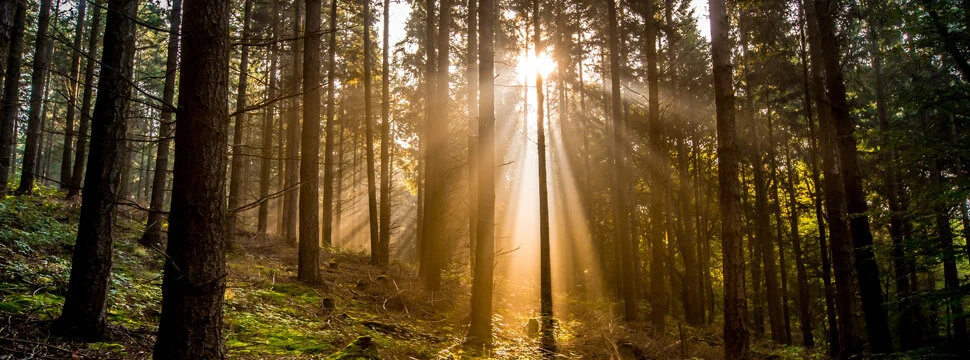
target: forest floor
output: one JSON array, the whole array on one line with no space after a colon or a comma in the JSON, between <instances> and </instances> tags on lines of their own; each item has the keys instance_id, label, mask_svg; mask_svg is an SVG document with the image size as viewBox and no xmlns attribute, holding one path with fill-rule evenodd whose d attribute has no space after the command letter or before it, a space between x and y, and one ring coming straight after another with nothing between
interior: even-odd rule
<instances>
[{"instance_id":1,"label":"forest floor","mask_svg":"<svg viewBox=\"0 0 970 360\"><path fill-rule=\"evenodd\" d=\"M340 358L389 359L450 359L473 358L520 359L542 358L538 338L530 336L529 321L534 314L498 309L495 318L495 345L489 350L465 349L462 344L468 321L468 286L455 275L446 277L442 290L432 295L421 291L414 268L397 264L384 268L372 266L366 253L335 253L325 265L323 284L310 286L295 281L295 250L271 238L237 236L228 259L229 276L225 299L225 345L228 357L245 359ZM160 309L163 250L140 246L137 241L143 229L143 219L137 211L121 210L118 216L108 313L108 337L103 343L81 343L52 337L47 328L60 312L68 279L79 204L61 200L63 195L44 189L39 196L0 198L0 359L47 358L72 358L137 359L150 358ZM606 359L634 359L721 358L721 340L716 328L698 329L671 323L667 334L651 334L646 324L625 325L603 300L570 300L571 313L560 318L557 334L559 358ZM798 347L781 347L759 342L753 347L758 357L775 359L819 357ZM369 342L375 345L363 352L358 345Z\"/></svg>"}]
</instances>

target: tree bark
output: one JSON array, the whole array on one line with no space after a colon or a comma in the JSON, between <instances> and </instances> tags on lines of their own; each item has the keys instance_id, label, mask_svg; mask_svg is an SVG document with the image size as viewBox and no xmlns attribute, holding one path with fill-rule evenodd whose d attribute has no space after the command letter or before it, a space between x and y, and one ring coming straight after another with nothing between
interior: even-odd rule
<instances>
[{"instance_id":1,"label":"tree bark","mask_svg":"<svg viewBox=\"0 0 970 360\"><path fill-rule=\"evenodd\" d=\"M259 191L261 201L259 205L257 219L257 233L266 236L268 229L269 201L270 181L273 151L273 126L276 115L277 107L275 103L266 107L264 114L264 121L261 134L261 149ZM277 78L279 59L279 44L275 42L270 46L269 54L270 60L268 78L267 101L276 101L278 84ZM271 29L271 37L275 39L281 35L279 25L280 0L272 0L270 20L272 24ZM282 176L282 168L278 168L278 176Z\"/></svg>"},{"instance_id":2,"label":"tree bark","mask_svg":"<svg viewBox=\"0 0 970 360\"><path fill-rule=\"evenodd\" d=\"M175 160L169 236L162 288L162 308L154 359L178 359L193 358L222 359L225 354L222 346L223 306L227 272L225 262L226 234L225 169L228 161L225 147L228 135L229 32L230 0L188 0L184 2L185 20L182 31L179 97L180 111L176 114Z\"/></svg>"},{"instance_id":3,"label":"tree bark","mask_svg":"<svg viewBox=\"0 0 970 360\"><path fill-rule=\"evenodd\" d=\"M245 183L244 177L248 163L244 161L243 139L244 141L243 128L249 117L246 111L248 96L247 92L249 73L249 48L248 41L250 32L252 4L253 0L245 0L243 12L243 27L241 37L242 44L241 48L240 69L236 98L235 120L232 135L230 181L228 203L228 233L231 240L236 233L236 229L239 224L236 211L242 203L242 199Z\"/></svg>"},{"instance_id":4,"label":"tree bark","mask_svg":"<svg viewBox=\"0 0 970 360\"><path fill-rule=\"evenodd\" d=\"M6 66L4 82L4 93L2 107L2 114L0 114L0 194L7 193L9 175L13 165L12 158L14 154L15 124L19 113L20 103L19 98L20 90L21 67L23 51L27 4L25 0L16 0L14 20L8 52L6 59Z\"/></svg>"},{"instance_id":5,"label":"tree bark","mask_svg":"<svg viewBox=\"0 0 970 360\"><path fill-rule=\"evenodd\" d=\"M68 191L67 198L71 199L79 195L84 174L87 150L86 145L88 129L91 120L90 113L92 103L95 78L95 71L97 62L93 60L97 54L101 33L100 28L102 12L103 0L95 0L91 25L91 30L89 38L87 50L85 76L79 127L78 134L77 147L72 170L71 185Z\"/></svg>"},{"instance_id":6,"label":"tree bark","mask_svg":"<svg viewBox=\"0 0 970 360\"><path fill-rule=\"evenodd\" d=\"M293 34L297 37L292 46L292 65L288 87L288 93L293 96L286 114L286 149L285 172L285 192L283 201L282 222L282 233L286 244L292 247L296 247L298 243L297 232L299 184L300 151L300 120L299 116L300 104L300 98L299 93L303 76L301 60L303 49L303 18L301 11L304 7L301 0L295 0L293 6L294 10L293 19Z\"/></svg>"},{"instance_id":7,"label":"tree bark","mask_svg":"<svg viewBox=\"0 0 970 360\"><path fill-rule=\"evenodd\" d=\"M20 194L32 194L34 182L38 174L38 154L40 150L42 108L44 97L44 89L48 73L49 55L51 50L47 44L49 40L47 34L50 22L51 0L41 0L36 35L31 81L31 91L29 102L26 143L23 157L20 184L16 192Z\"/></svg>"},{"instance_id":8,"label":"tree bark","mask_svg":"<svg viewBox=\"0 0 970 360\"><path fill-rule=\"evenodd\" d=\"M721 218L721 230L724 285L724 321L723 332L725 339L725 358L736 359L747 359L750 355L746 315L743 245L741 230L739 182L737 132L735 124L735 98L732 78L731 47L729 36L730 29L724 0L710 0L709 4L713 69L718 143L718 172L720 192L719 210Z\"/></svg>"},{"instance_id":9,"label":"tree bark","mask_svg":"<svg viewBox=\"0 0 970 360\"><path fill-rule=\"evenodd\" d=\"M303 120L300 166L299 217L299 227L298 280L310 284L320 282L319 229L319 161L321 104L320 83L320 74L321 64L320 60L322 31L321 30L321 0L304 0L306 12L305 35L304 39Z\"/></svg>"},{"instance_id":10,"label":"tree bark","mask_svg":"<svg viewBox=\"0 0 970 360\"><path fill-rule=\"evenodd\" d=\"M378 206L377 201L376 167L374 149L374 127L372 113L372 68L373 58L371 41L371 27L372 15L370 7L371 0L363 0L363 32L364 72L363 76L364 90L364 104L365 146L368 204L368 212L371 258L371 263L377 265L381 264L384 250L380 241L380 234Z\"/></svg>"},{"instance_id":11,"label":"tree bark","mask_svg":"<svg viewBox=\"0 0 970 360\"><path fill-rule=\"evenodd\" d=\"M387 265L390 257L391 193L391 167L390 149L393 145L390 130L390 93L389 89L390 81L390 45L389 41L390 31L390 0L384 0L383 28L382 77L381 128L380 192L379 215L379 238L378 247L380 251L378 265Z\"/></svg>"},{"instance_id":12,"label":"tree bark","mask_svg":"<svg viewBox=\"0 0 970 360\"><path fill-rule=\"evenodd\" d=\"M839 45L835 35L834 13L839 9L831 5L830 0L815 0L816 11L821 45L821 53L825 69L828 92L828 101L836 134L835 143L838 149L839 162L846 198L846 209L848 214L855 260L855 269L859 285L869 342L873 353L891 353L893 348L883 296L880 286L880 272L874 256L873 239L869 223L866 195L863 189L853 122L850 118L845 86L841 70Z\"/></svg>"},{"instance_id":13,"label":"tree bark","mask_svg":"<svg viewBox=\"0 0 970 360\"><path fill-rule=\"evenodd\" d=\"M330 0L330 7L329 18L330 30L328 48L327 106L327 120L325 128L324 175L323 206L323 245L328 248L333 246L334 220L333 222L334 200L333 186L334 180L334 151L335 111L335 96L336 58L337 8L337 0ZM337 176L338 188L342 180L342 176ZM338 190L336 201L340 203L340 194ZM339 238L339 219L336 224ZM342 160L342 150L341 155L338 159Z\"/></svg>"},{"instance_id":14,"label":"tree bark","mask_svg":"<svg viewBox=\"0 0 970 360\"><path fill-rule=\"evenodd\" d=\"M449 147L448 134L449 123L448 114L450 100L449 91L450 75L449 71L450 65L449 57L451 14L452 0L441 0L437 37L437 60L433 90L433 99L430 103L429 121L425 125L427 138L425 156L425 213L423 218L422 255L421 268L426 289L436 291L440 288L441 273L444 263L445 220L447 212L447 186L448 182L447 153Z\"/></svg>"},{"instance_id":15,"label":"tree bark","mask_svg":"<svg viewBox=\"0 0 970 360\"><path fill-rule=\"evenodd\" d=\"M638 317L636 306L636 297L634 280L632 275L635 270L635 265L632 252L625 251L633 248L631 234L629 200L627 192L629 182L625 165L626 157L625 118L623 120L620 77L620 59L619 38L617 19L617 4L615 0L610 0L608 11L609 31L608 35L610 67L611 91L610 108L612 133L607 140L611 161L610 167L612 180L611 199L615 227L614 234L620 265L622 270L620 283L621 295L624 302L624 318L629 321L636 321Z\"/></svg>"},{"instance_id":16,"label":"tree bark","mask_svg":"<svg viewBox=\"0 0 970 360\"><path fill-rule=\"evenodd\" d=\"M475 246L476 261L473 276L471 322L468 337L489 345L492 338L492 301L495 248L494 250L495 223L495 135L494 42L496 13L494 0L481 0L477 9L479 21L477 30L481 40L478 44L478 54L480 58L477 75L479 80L478 121L477 163L470 166L477 166L477 208ZM470 26L469 34L475 29ZM480 0L469 0L474 3Z\"/></svg>"},{"instance_id":17,"label":"tree bark","mask_svg":"<svg viewBox=\"0 0 970 360\"><path fill-rule=\"evenodd\" d=\"M181 23L181 0L173 0L170 16L170 27L169 40L167 52L165 81L163 91L163 101L160 120L159 135L153 179L151 200L145 232L140 241L143 245L152 245L159 244L160 240L162 216L165 200L165 191L168 168L173 122L173 102L175 98L176 74L178 65L179 35Z\"/></svg>"},{"instance_id":18,"label":"tree bark","mask_svg":"<svg viewBox=\"0 0 970 360\"><path fill-rule=\"evenodd\" d=\"M95 106L92 127L91 156L87 165L87 177L85 181L85 195L82 200L78 234L72 258L71 274L62 314L52 328L62 336L96 342L104 337L107 299L112 256L114 214L121 178L121 165L126 127L135 49L135 17L138 0L109 0L105 35L101 63L105 65L98 84L98 96Z\"/></svg>"}]
</instances>

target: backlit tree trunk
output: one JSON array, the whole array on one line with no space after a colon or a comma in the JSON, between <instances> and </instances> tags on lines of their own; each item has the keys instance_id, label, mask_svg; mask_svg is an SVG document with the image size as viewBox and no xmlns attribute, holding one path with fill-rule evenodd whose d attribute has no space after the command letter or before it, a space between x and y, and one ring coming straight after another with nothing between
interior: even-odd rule
<instances>
[{"instance_id":1,"label":"backlit tree trunk","mask_svg":"<svg viewBox=\"0 0 970 360\"><path fill-rule=\"evenodd\" d=\"M110 271L112 264L112 250L115 204L120 186L124 141L131 89L130 80L132 75L135 50L135 18L138 0L109 0L101 64L105 65L98 82L98 95L93 114L91 141L91 155L88 162L77 238L72 258L71 275L62 313L54 325L54 330L64 336L94 341L104 338Z\"/></svg>"},{"instance_id":2,"label":"backlit tree trunk","mask_svg":"<svg viewBox=\"0 0 970 360\"><path fill-rule=\"evenodd\" d=\"M29 102L26 143L23 157L20 183L17 193L22 194L30 194L33 190L33 186L39 170L38 155L40 148L43 104L44 98L44 89L48 73L49 55L51 50L48 44L49 39L47 34L50 22L51 0L41 0L40 9L38 16L31 81L31 92Z\"/></svg>"},{"instance_id":3,"label":"backlit tree trunk","mask_svg":"<svg viewBox=\"0 0 970 360\"><path fill-rule=\"evenodd\" d=\"M79 82L82 46L82 42L84 35L84 24L87 1L78 1L76 7L76 19L73 42L73 48L69 71L70 71L67 88L68 92L67 97L68 102L64 129L65 129L60 169L61 169L59 189L64 190L70 187L71 173L71 162L73 154L74 130L74 122L76 117L78 104L77 98L80 82Z\"/></svg>"},{"instance_id":4,"label":"backlit tree trunk","mask_svg":"<svg viewBox=\"0 0 970 360\"><path fill-rule=\"evenodd\" d=\"M19 100L20 90L21 67L23 51L27 4L25 0L17 0L15 6L15 12L10 43L6 60L2 108L0 114L0 194L6 193L8 189L8 179L13 165L12 158L14 153L15 129L15 123L19 113L20 104Z\"/></svg>"},{"instance_id":5,"label":"backlit tree trunk","mask_svg":"<svg viewBox=\"0 0 970 360\"><path fill-rule=\"evenodd\" d=\"M303 93L303 120L300 167L299 218L299 243L298 276L299 280L308 283L315 283L320 280L319 237L319 162L321 103L320 87L321 19L322 0L304 0L306 9Z\"/></svg>"},{"instance_id":6,"label":"backlit tree trunk","mask_svg":"<svg viewBox=\"0 0 970 360\"><path fill-rule=\"evenodd\" d=\"M176 114L175 157L169 235L162 287L162 309L153 359L178 359L195 358L220 359L224 357L222 342L223 297L225 292L227 271L225 261L226 235L225 170L228 161L225 147L228 140L229 26L230 0L186 0L184 4L185 18L182 31L179 96L180 111Z\"/></svg>"},{"instance_id":7,"label":"backlit tree trunk","mask_svg":"<svg viewBox=\"0 0 970 360\"><path fill-rule=\"evenodd\" d=\"M96 61L93 61L97 53L101 34L100 27L102 12L103 0L95 0L93 8L93 14L91 24L91 30L87 50L87 59L85 73L84 88L80 116L80 122L78 132L77 148L72 169L71 185L68 191L67 198L71 199L80 193L82 181L84 174L87 149L86 145L88 129L91 120L90 113L92 103L95 78Z\"/></svg>"}]
</instances>

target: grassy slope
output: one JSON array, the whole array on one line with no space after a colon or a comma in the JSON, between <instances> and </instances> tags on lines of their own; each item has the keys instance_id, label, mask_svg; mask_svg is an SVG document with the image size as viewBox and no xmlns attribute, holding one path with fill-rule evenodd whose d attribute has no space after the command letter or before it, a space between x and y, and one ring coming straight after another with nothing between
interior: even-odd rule
<instances>
[{"instance_id":1,"label":"grassy slope","mask_svg":"<svg viewBox=\"0 0 970 360\"><path fill-rule=\"evenodd\" d=\"M325 358L342 354L341 349L361 336L371 336L381 356L389 359L470 358L460 345L466 327L469 289L454 277L447 281L444 290L432 297L419 290L413 269L401 266L382 269L370 266L365 254L339 253L330 260L323 285L308 286L295 282L295 251L270 240L241 236L228 260L230 278L226 296L224 337L228 355L233 358ZM46 328L60 311L68 279L71 250L76 230L77 204L63 202L60 195L52 192L29 198L6 197L0 200L0 359L34 356L60 358L150 358L160 301L162 250L141 248L136 241L143 228L141 218L130 212L120 212L117 226L108 319L110 332L105 343L85 344L50 338ZM562 319L559 333L560 351L571 358L634 358L641 354L662 358L698 357L718 358L718 338L697 329L678 330L659 338L623 327L610 315L609 306L588 301L569 305L578 311ZM541 358L536 340L524 334L529 315L498 310L496 328L496 346L483 355L506 359ZM761 350L778 355L797 356L798 348L774 348ZM332 300L333 308L322 306Z\"/></svg>"}]
</instances>

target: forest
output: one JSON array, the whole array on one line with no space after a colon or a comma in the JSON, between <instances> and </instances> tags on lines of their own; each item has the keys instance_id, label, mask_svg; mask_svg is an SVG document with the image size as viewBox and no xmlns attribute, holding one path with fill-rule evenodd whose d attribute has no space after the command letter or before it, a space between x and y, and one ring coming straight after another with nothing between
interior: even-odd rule
<instances>
[{"instance_id":1,"label":"forest","mask_svg":"<svg viewBox=\"0 0 970 360\"><path fill-rule=\"evenodd\" d=\"M961 165L970 161L970 0L0 0L0 359L957 359L970 357L970 170Z\"/></svg>"}]
</instances>

